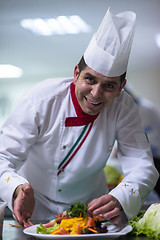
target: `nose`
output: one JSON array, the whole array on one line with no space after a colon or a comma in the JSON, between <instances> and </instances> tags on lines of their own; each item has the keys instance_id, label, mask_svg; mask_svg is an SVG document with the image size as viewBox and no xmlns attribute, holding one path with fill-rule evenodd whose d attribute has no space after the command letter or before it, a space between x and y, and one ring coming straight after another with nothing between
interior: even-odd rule
<instances>
[{"instance_id":1,"label":"nose","mask_svg":"<svg viewBox=\"0 0 160 240\"><path fill-rule=\"evenodd\" d=\"M102 94L102 90L100 85L99 84L95 84L91 86L93 87L92 88L91 93L94 98L97 99L101 98Z\"/></svg>"}]
</instances>

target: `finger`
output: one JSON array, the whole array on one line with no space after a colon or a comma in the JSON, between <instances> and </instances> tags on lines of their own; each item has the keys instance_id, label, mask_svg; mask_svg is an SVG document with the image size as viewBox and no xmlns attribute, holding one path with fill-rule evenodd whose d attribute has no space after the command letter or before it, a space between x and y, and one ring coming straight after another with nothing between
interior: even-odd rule
<instances>
[{"instance_id":1,"label":"finger","mask_svg":"<svg viewBox=\"0 0 160 240\"><path fill-rule=\"evenodd\" d=\"M88 205L88 209L89 208L93 205L94 205L94 203L98 200L96 199L92 200Z\"/></svg>"},{"instance_id":2,"label":"finger","mask_svg":"<svg viewBox=\"0 0 160 240\"><path fill-rule=\"evenodd\" d=\"M113 218L109 219L109 221L113 223L120 222L121 220L121 216L119 215Z\"/></svg>"},{"instance_id":3,"label":"finger","mask_svg":"<svg viewBox=\"0 0 160 240\"><path fill-rule=\"evenodd\" d=\"M18 223L23 226L23 220L20 214L14 213L14 215Z\"/></svg>"},{"instance_id":4,"label":"finger","mask_svg":"<svg viewBox=\"0 0 160 240\"><path fill-rule=\"evenodd\" d=\"M116 204L117 201L111 201L106 204L103 203L105 202L103 201L100 203L105 204L101 206L93 210L92 213L95 217L96 216L102 215L104 217L102 218L109 219L116 217L120 215L120 211L119 204ZM119 217L118 218L119 220Z\"/></svg>"},{"instance_id":5,"label":"finger","mask_svg":"<svg viewBox=\"0 0 160 240\"><path fill-rule=\"evenodd\" d=\"M95 216L102 214L103 214L104 217L104 213L108 213L106 212L113 210L111 208L106 205L101 207L94 209L96 210L93 210L92 214ZM107 217L106 216L106 218L107 218Z\"/></svg>"},{"instance_id":6,"label":"finger","mask_svg":"<svg viewBox=\"0 0 160 240\"><path fill-rule=\"evenodd\" d=\"M20 213L20 209L19 200L16 199L14 202L14 204L13 213L16 219L19 223L21 226L23 223L23 219Z\"/></svg>"},{"instance_id":7,"label":"finger","mask_svg":"<svg viewBox=\"0 0 160 240\"><path fill-rule=\"evenodd\" d=\"M109 211L108 212L103 214L103 218L104 217L109 220L111 221L115 221L114 222L120 219L121 219L120 212L119 208L114 208L113 210Z\"/></svg>"},{"instance_id":8,"label":"finger","mask_svg":"<svg viewBox=\"0 0 160 240\"><path fill-rule=\"evenodd\" d=\"M14 209L13 213L18 223L23 226L24 220L20 213L18 209Z\"/></svg>"},{"instance_id":9,"label":"finger","mask_svg":"<svg viewBox=\"0 0 160 240\"><path fill-rule=\"evenodd\" d=\"M88 209L89 211L93 211L98 208L102 206L107 203L108 203L107 197L106 196L106 200L104 196L101 197L92 201L89 205Z\"/></svg>"},{"instance_id":10,"label":"finger","mask_svg":"<svg viewBox=\"0 0 160 240\"><path fill-rule=\"evenodd\" d=\"M108 196L103 196L99 198L95 201L90 206L88 210L94 214L97 215L104 212L105 211L105 207L108 207L108 209L106 209L106 211L110 209L109 208L108 204L110 203L109 200Z\"/></svg>"},{"instance_id":11,"label":"finger","mask_svg":"<svg viewBox=\"0 0 160 240\"><path fill-rule=\"evenodd\" d=\"M31 215L30 213L29 215L27 211L27 213L25 212L22 214L20 210L18 209L20 208L15 208L14 213L16 219L19 223L21 225L26 228L27 227L32 226L33 225L30 219Z\"/></svg>"},{"instance_id":12,"label":"finger","mask_svg":"<svg viewBox=\"0 0 160 240\"><path fill-rule=\"evenodd\" d=\"M33 224L30 218L28 218L27 221L28 225L30 226L34 225Z\"/></svg>"},{"instance_id":13,"label":"finger","mask_svg":"<svg viewBox=\"0 0 160 240\"><path fill-rule=\"evenodd\" d=\"M23 225L25 229L26 228L34 225L32 223L29 217L26 221L23 221Z\"/></svg>"}]
</instances>

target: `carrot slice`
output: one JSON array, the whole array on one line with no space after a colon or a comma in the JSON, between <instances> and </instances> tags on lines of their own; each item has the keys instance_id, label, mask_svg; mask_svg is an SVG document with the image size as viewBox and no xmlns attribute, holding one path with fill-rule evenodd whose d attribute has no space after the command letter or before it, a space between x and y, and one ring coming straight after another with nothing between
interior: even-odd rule
<instances>
[{"instance_id":1,"label":"carrot slice","mask_svg":"<svg viewBox=\"0 0 160 240\"><path fill-rule=\"evenodd\" d=\"M77 225L76 232L77 234L81 234L82 230L81 232L81 228L79 222Z\"/></svg>"},{"instance_id":2,"label":"carrot slice","mask_svg":"<svg viewBox=\"0 0 160 240\"><path fill-rule=\"evenodd\" d=\"M44 225L45 228L53 227L54 226L56 221L55 220L54 218L53 220L52 220Z\"/></svg>"},{"instance_id":3,"label":"carrot slice","mask_svg":"<svg viewBox=\"0 0 160 240\"><path fill-rule=\"evenodd\" d=\"M89 227L95 227L96 226L95 222L93 218L89 216L87 222L86 226Z\"/></svg>"},{"instance_id":4,"label":"carrot slice","mask_svg":"<svg viewBox=\"0 0 160 240\"><path fill-rule=\"evenodd\" d=\"M95 233L98 233L98 231L94 229L90 228L87 229Z\"/></svg>"},{"instance_id":5,"label":"carrot slice","mask_svg":"<svg viewBox=\"0 0 160 240\"><path fill-rule=\"evenodd\" d=\"M62 227L61 229L60 227L59 234L62 235L69 235L69 232L65 229Z\"/></svg>"},{"instance_id":6,"label":"carrot slice","mask_svg":"<svg viewBox=\"0 0 160 240\"><path fill-rule=\"evenodd\" d=\"M9 224L10 226L18 228L25 229L21 226L11 224Z\"/></svg>"}]
</instances>

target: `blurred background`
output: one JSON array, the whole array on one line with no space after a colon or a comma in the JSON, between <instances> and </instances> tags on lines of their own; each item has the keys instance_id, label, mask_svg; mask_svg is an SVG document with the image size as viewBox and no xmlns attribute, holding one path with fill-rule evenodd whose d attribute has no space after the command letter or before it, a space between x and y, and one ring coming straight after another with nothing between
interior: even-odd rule
<instances>
[{"instance_id":1,"label":"blurred background","mask_svg":"<svg viewBox=\"0 0 160 240\"><path fill-rule=\"evenodd\" d=\"M20 97L30 88L37 83L47 78L66 77L72 77L75 64L77 63L83 54L93 34L97 29L108 8L111 7L111 11L115 14L124 11L134 11L137 15L137 22L134 40L128 67L127 79L133 86L135 93L150 100L159 108L160 98L160 25L160 16L159 12L160 6L160 0L97 0L8 0L0 0L0 127Z\"/></svg>"}]
</instances>

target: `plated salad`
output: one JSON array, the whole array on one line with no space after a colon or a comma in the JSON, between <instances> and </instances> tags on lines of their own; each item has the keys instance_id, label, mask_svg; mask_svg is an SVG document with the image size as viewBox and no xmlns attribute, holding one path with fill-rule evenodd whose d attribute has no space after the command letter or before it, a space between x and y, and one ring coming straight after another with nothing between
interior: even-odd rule
<instances>
[{"instance_id":1,"label":"plated salad","mask_svg":"<svg viewBox=\"0 0 160 240\"><path fill-rule=\"evenodd\" d=\"M37 227L36 232L40 234L44 234L69 235L88 234L107 233L107 227L104 223L104 219L103 219L99 217L95 217L89 216L87 212L88 206L86 203L77 202L77 203L71 205L70 209L67 210L55 216L56 217L48 222L48 223L44 224L40 223L40 226Z\"/></svg>"}]
</instances>

